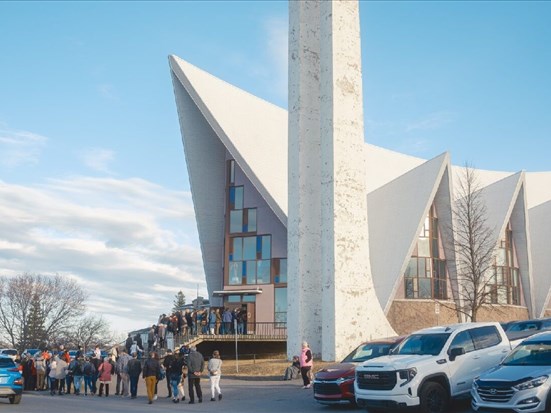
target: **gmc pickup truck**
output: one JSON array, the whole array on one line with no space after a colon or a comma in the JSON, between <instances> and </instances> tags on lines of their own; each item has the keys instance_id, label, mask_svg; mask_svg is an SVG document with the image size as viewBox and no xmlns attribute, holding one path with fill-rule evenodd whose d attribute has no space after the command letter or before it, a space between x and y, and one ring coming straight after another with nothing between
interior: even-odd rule
<instances>
[{"instance_id":1,"label":"gmc pickup truck","mask_svg":"<svg viewBox=\"0 0 551 413\"><path fill-rule=\"evenodd\" d=\"M356 368L355 395L357 404L370 410L390 410L414 406L418 406L423 413L446 413L450 398L469 397L473 379L489 368L498 365L511 349L510 343L500 324L495 322L466 323L428 328L412 333L391 354L364 363Z\"/></svg>"}]
</instances>

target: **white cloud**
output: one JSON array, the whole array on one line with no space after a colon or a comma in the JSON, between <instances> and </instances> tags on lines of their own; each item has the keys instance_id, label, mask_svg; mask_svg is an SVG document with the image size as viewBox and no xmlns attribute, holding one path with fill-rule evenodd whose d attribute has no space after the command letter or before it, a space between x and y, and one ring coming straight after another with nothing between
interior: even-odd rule
<instances>
[{"instance_id":1,"label":"white cloud","mask_svg":"<svg viewBox=\"0 0 551 413\"><path fill-rule=\"evenodd\" d=\"M175 294L182 289L188 297L193 297L198 284L204 296L206 289L190 193L182 191L173 191L141 179L126 179L76 177L64 180L51 180L39 186L21 186L0 181L0 275L11 275L24 272L60 275L75 278L89 294L89 309L115 323L113 327L121 331L145 326L156 321L159 314L170 311Z\"/></svg>"},{"instance_id":2,"label":"white cloud","mask_svg":"<svg viewBox=\"0 0 551 413\"><path fill-rule=\"evenodd\" d=\"M86 166L96 171L105 173L112 174L111 170L109 168L109 164L113 162L115 158L115 153L111 150L106 149L102 148L88 148L83 151L80 155L81 159Z\"/></svg>"},{"instance_id":3,"label":"white cloud","mask_svg":"<svg viewBox=\"0 0 551 413\"><path fill-rule=\"evenodd\" d=\"M0 124L0 166L13 168L22 165L38 163L40 154L42 149L48 140L46 137L32 132L8 128L5 124Z\"/></svg>"}]
</instances>

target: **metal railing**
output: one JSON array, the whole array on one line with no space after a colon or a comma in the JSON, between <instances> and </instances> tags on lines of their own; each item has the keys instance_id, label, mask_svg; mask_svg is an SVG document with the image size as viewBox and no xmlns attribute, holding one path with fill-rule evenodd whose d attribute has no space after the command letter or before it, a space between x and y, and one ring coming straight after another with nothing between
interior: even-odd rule
<instances>
[{"instance_id":1,"label":"metal railing","mask_svg":"<svg viewBox=\"0 0 551 413\"><path fill-rule=\"evenodd\" d=\"M220 340L227 340L234 339L236 335L241 340L259 341L266 340L287 340L287 331L285 322L256 322L252 323L248 322L235 325L229 325L222 323L217 330L216 326L212 329L207 326L199 326L191 331L187 329L183 332L174 335L174 348L183 344L209 340L215 341Z\"/></svg>"}]
</instances>

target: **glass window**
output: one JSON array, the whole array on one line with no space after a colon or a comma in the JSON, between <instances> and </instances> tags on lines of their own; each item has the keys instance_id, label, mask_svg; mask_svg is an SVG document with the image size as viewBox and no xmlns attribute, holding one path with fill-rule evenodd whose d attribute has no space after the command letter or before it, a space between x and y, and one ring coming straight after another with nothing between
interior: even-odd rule
<instances>
[{"instance_id":1,"label":"glass window","mask_svg":"<svg viewBox=\"0 0 551 413\"><path fill-rule=\"evenodd\" d=\"M270 283L270 275L271 261L269 260L260 260L258 261L257 262L257 283L260 284L265 284Z\"/></svg>"},{"instance_id":2,"label":"glass window","mask_svg":"<svg viewBox=\"0 0 551 413\"><path fill-rule=\"evenodd\" d=\"M429 278L419 278L419 298L426 299L427 299L432 297L432 286L431 279Z\"/></svg>"},{"instance_id":3,"label":"glass window","mask_svg":"<svg viewBox=\"0 0 551 413\"><path fill-rule=\"evenodd\" d=\"M256 295L244 295L242 301L245 302L255 302L256 300Z\"/></svg>"},{"instance_id":4,"label":"glass window","mask_svg":"<svg viewBox=\"0 0 551 413\"><path fill-rule=\"evenodd\" d=\"M246 283L249 284L256 284L256 261L247 261L246 264Z\"/></svg>"},{"instance_id":5,"label":"glass window","mask_svg":"<svg viewBox=\"0 0 551 413\"><path fill-rule=\"evenodd\" d=\"M247 232L256 232L257 230L257 212L256 208L251 208L247 210Z\"/></svg>"},{"instance_id":6,"label":"glass window","mask_svg":"<svg viewBox=\"0 0 551 413\"><path fill-rule=\"evenodd\" d=\"M450 346L450 350L456 348L463 348L466 353L474 351L474 344L469 331L463 331L459 333L453 340Z\"/></svg>"},{"instance_id":7,"label":"glass window","mask_svg":"<svg viewBox=\"0 0 551 413\"><path fill-rule=\"evenodd\" d=\"M247 237L243 238L243 260L256 260L256 237L252 236L254 237Z\"/></svg>"},{"instance_id":8,"label":"glass window","mask_svg":"<svg viewBox=\"0 0 551 413\"><path fill-rule=\"evenodd\" d=\"M231 160L229 161L230 165L230 180L229 178L230 184L236 183L235 182L235 161L233 160Z\"/></svg>"},{"instance_id":9,"label":"glass window","mask_svg":"<svg viewBox=\"0 0 551 413\"><path fill-rule=\"evenodd\" d=\"M237 285L242 284L242 279L243 263L239 261L234 261L229 263L229 284L232 285Z\"/></svg>"},{"instance_id":10,"label":"glass window","mask_svg":"<svg viewBox=\"0 0 551 413\"><path fill-rule=\"evenodd\" d=\"M261 259L270 259L271 257L271 236L267 235L268 236L262 236Z\"/></svg>"},{"instance_id":11,"label":"glass window","mask_svg":"<svg viewBox=\"0 0 551 413\"><path fill-rule=\"evenodd\" d=\"M235 187L235 194L234 209L243 209L243 187L241 186L237 187Z\"/></svg>"},{"instance_id":12,"label":"glass window","mask_svg":"<svg viewBox=\"0 0 551 413\"><path fill-rule=\"evenodd\" d=\"M230 303L234 303L241 302L241 296L239 295L229 295L227 298L227 302Z\"/></svg>"},{"instance_id":13,"label":"glass window","mask_svg":"<svg viewBox=\"0 0 551 413\"><path fill-rule=\"evenodd\" d=\"M243 232L243 211L241 210L233 210L231 211L230 212L230 233L239 233Z\"/></svg>"},{"instance_id":14,"label":"glass window","mask_svg":"<svg viewBox=\"0 0 551 413\"><path fill-rule=\"evenodd\" d=\"M477 350L494 346L501 342L501 337L495 326L486 326L484 327L476 328L471 330L471 335L473 339L475 347Z\"/></svg>"},{"instance_id":15,"label":"glass window","mask_svg":"<svg viewBox=\"0 0 551 413\"><path fill-rule=\"evenodd\" d=\"M439 244L438 239L432 239L432 256L436 258L439 258Z\"/></svg>"},{"instance_id":16,"label":"glass window","mask_svg":"<svg viewBox=\"0 0 551 413\"><path fill-rule=\"evenodd\" d=\"M239 237L232 238L232 240L233 252L231 260L234 261L242 261L243 257L243 239Z\"/></svg>"},{"instance_id":17,"label":"glass window","mask_svg":"<svg viewBox=\"0 0 551 413\"><path fill-rule=\"evenodd\" d=\"M287 259L280 259L279 262L279 271L277 283L286 283L287 281Z\"/></svg>"},{"instance_id":18,"label":"glass window","mask_svg":"<svg viewBox=\"0 0 551 413\"><path fill-rule=\"evenodd\" d=\"M274 292L275 312L275 322L286 322L287 306L287 288L275 288Z\"/></svg>"},{"instance_id":19,"label":"glass window","mask_svg":"<svg viewBox=\"0 0 551 413\"><path fill-rule=\"evenodd\" d=\"M418 241L418 256L421 257L430 257L430 242L428 238L420 238Z\"/></svg>"},{"instance_id":20,"label":"glass window","mask_svg":"<svg viewBox=\"0 0 551 413\"><path fill-rule=\"evenodd\" d=\"M409 278L410 277L415 277L418 275L417 272L417 258L413 257L411 257L407 267L406 269L405 276Z\"/></svg>"}]
</instances>

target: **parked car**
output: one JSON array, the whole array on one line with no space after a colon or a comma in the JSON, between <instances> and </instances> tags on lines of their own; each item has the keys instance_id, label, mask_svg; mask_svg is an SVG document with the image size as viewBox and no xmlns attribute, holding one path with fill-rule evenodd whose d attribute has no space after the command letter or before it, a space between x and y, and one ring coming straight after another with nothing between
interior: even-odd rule
<instances>
[{"instance_id":1,"label":"parked car","mask_svg":"<svg viewBox=\"0 0 551 413\"><path fill-rule=\"evenodd\" d=\"M533 331L537 331L551 329L551 318L546 318L544 319L539 319L525 320L513 322L507 325L506 331L511 332Z\"/></svg>"},{"instance_id":2,"label":"parked car","mask_svg":"<svg viewBox=\"0 0 551 413\"><path fill-rule=\"evenodd\" d=\"M532 336L525 340L518 346L497 366L482 374L474 380L471 392L472 396L472 407L474 411L485 410L490 410L494 412L536 412L551 411L551 332L544 332Z\"/></svg>"},{"instance_id":3,"label":"parked car","mask_svg":"<svg viewBox=\"0 0 551 413\"><path fill-rule=\"evenodd\" d=\"M392 354L365 362L356 368L355 395L357 404L368 409L390 410L419 405L421 412L446 413L450 398L469 397L473 379L484 371L500 363L511 349L509 341L499 323L495 322L487 323L466 323L428 328L413 333L401 342Z\"/></svg>"},{"instance_id":4,"label":"parked car","mask_svg":"<svg viewBox=\"0 0 551 413\"><path fill-rule=\"evenodd\" d=\"M71 360L74 360L78 351L79 350L69 350L68 352Z\"/></svg>"},{"instance_id":5,"label":"parked car","mask_svg":"<svg viewBox=\"0 0 551 413\"><path fill-rule=\"evenodd\" d=\"M9 356L0 355L0 398L8 398L11 404L19 404L21 400L23 388L23 381L22 376L15 364L15 363Z\"/></svg>"},{"instance_id":6,"label":"parked car","mask_svg":"<svg viewBox=\"0 0 551 413\"><path fill-rule=\"evenodd\" d=\"M0 349L0 355L4 355L10 357L11 359L15 361L17 359L18 351L15 349Z\"/></svg>"},{"instance_id":7,"label":"parked car","mask_svg":"<svg viewBox=\"0 0 551 413\"><path fill-rule=\"evenodd\" d=\"M35 356L35 354L40 353L41 353L41 350L36 348L33 348L29 349L25 349L22 354L26 354L25 353L31 356Z\"/></svg>"},{"instance_id":8,"label":"parked car","mask_svg":"<svg viewBox=\"0 0 551 413\"><path fill-rule=\"evenodd\" d=\"M338 364L331 365L322 369L316 373L313 383L315 400L322 404L355 403L354 389L355 371L357 365L365 361L388 354L398 344L403 340L403 337L390 338L367 342L361 344Z\"/></svg>"}]
</instances>

